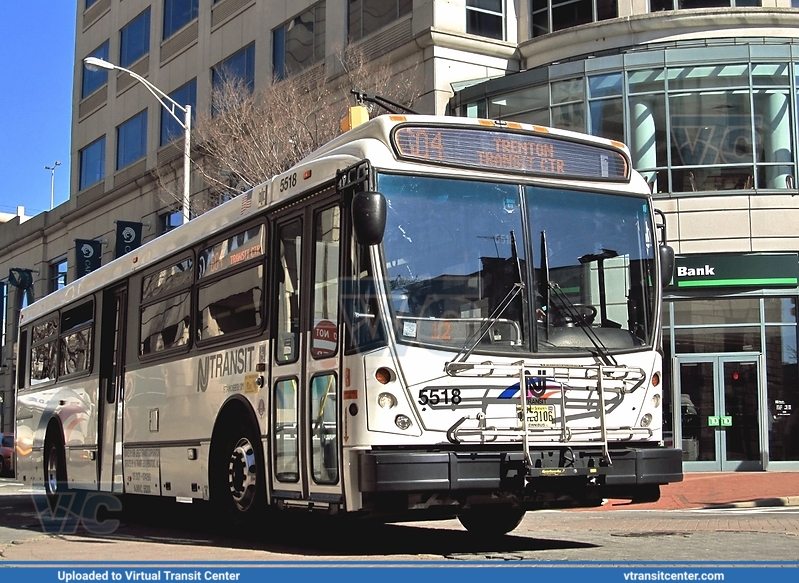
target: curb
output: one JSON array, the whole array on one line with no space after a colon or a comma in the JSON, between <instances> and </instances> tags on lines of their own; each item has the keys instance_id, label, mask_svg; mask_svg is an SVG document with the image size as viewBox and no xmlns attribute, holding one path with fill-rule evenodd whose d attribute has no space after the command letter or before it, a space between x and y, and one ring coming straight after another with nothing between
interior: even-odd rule
<instances>
[{"instance_id":1,"label":"curb","mask_svg":"<svg viewBox=\"0 0 799 583\"><path fill-rule=\"evenodd\" d=\"M702 508L711 509L738 508L774 507L790 507L799 506L799 496L786 496L788 497L767 498L722 504L713 504L702 506Z\"/></svg>"}]
</instances>

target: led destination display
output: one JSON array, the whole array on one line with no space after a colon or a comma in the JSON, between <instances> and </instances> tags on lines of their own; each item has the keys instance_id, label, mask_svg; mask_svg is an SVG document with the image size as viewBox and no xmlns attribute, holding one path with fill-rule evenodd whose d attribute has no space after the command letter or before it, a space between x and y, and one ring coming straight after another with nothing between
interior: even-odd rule
<instances>
[{"instance_id":1,"label":"led destination display","mask_svg":"<svg viewBox=\"0 0 799 583\"><path fill-rule=\"evenodd\" d=\"M394 144L399 157L425 162L487 170L540 175L554 175L560 178L583 179L604 179L621 182L629 180L629 164L622 151L590 144L554 138L537 134L526 134L482 128L424 127L406 125L395 129Z\"/></svg>"}]
</instances>

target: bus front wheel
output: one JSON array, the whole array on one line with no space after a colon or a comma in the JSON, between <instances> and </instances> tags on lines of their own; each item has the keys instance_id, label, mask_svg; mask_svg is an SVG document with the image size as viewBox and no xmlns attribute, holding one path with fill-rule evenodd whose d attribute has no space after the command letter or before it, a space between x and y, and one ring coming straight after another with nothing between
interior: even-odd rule
<instances>
[{"instance_id":1,"label":"bus front wheel","mask_svg":"<svg viewBox=\"0 0 799 583\"><path fill-rule=\"evenodd\" d=\"M45 492L50 505L54 508L57 504L59 495L65 493L67 489L66 466L64 450L58 439L51 436L46 440L44 452L44 478Z\"/></svg>"},{"instance_id":2,"label":"bus front wheel","mask_svg":"<svg viewBox=\"0 0 799 583\"><path fill-rule=\"evenodd\" d=\"M458 516L460 522L470 533L489 535L502 535L514 530L521 522L525 514L525 510L506 505L483 505L481 506L474 506L466 510Z\"/></svg>"},{"instance_id":3,"label":"bus front wheel","mask_svg":"<svg viewBox=\"0 0 799 583\"><path fill-rule=\"evenodd\" d=\"M228 425L221 436L220 446L216 449L212 465L211 490L212 500L221 519L230 527L246 526L254 522L255 517L263 510L265 503L265 475L263 467L263 457L260 453L260 444L257 433L245 424L235 422Z\"/></svg>"}]
</instances>

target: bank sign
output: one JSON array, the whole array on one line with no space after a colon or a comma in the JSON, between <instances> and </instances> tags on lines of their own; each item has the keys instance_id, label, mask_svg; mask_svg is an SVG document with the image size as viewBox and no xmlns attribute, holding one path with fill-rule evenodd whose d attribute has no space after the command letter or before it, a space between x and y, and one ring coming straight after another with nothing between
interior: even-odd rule
<instances>
[{"instance_id":1,"label":"bank sign","mask_svg":"<svg viewBox=\"0 0 799 583\"><path fill-rule=\"evenodd\" d=\"M729 253L727 254L707 254L676 257L674 275L669 287L673 289L724 287L743 287L750 288L775 287L796 287L799 283L799 253L745 253L741 254Z\"/></svg>"}]
</instances>

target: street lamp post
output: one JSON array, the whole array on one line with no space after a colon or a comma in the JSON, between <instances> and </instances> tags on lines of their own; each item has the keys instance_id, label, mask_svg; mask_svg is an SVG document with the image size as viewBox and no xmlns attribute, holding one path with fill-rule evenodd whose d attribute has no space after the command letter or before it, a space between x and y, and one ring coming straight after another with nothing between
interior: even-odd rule
<instances>
[{"instance_id":1,"label":"street lamp post","mask_svg":"<svg viewBox=\"0 0 799 583\"><path fill-rule=\"evenodd\" d=\"M61 165L61 161L55 161L54 166L45 166L45 170L46 169L51 171L51 182L50 203L50 210L54 209L54 176L55 168Z\"/></svg>"},{"instance_id":2,"label":"street lamp post","mask_svg":"<svg viewBox=\"0 0 799 583\"><path fill-rule=\"evenodd\" d=\"M184 177L182 206L183 224L187 223L190 218L190 166L191 162L190 153L191 105L184 106L179 104L143 77L132 71L96 57L86 57L83 62L90 70L105 69L110 71L117 70L125 72L144 85L150 92L170 114L184 130ZM183 113L183 120L177 115L176 109Z\"/></svg>"}]
</instances>

